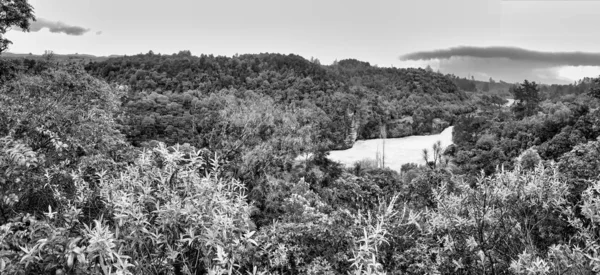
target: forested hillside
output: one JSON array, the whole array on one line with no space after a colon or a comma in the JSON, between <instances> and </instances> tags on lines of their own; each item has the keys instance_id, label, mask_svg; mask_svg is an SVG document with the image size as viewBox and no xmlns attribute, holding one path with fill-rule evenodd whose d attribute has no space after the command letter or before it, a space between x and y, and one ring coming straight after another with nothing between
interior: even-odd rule
<instances>
[{"instance_id":1,"label":"forested hillside","mask_svg":"<svg viewBox=\"0 0 600 275\"><path fill-rule=\"evenodd\" d=\"M544 160L559 160L561 156L570 151L577 145L596 140L600 133L600 112L598 102L589 92L598 85L596 80L587 79L575 86L571 85L563 85L541 86L526 81L510 89L513 96L518 102L509 109L498 109L488 108L484 111L462 116L457 121L453 136L454 145L447 152L463 173L473 174L483 170L487 174L493 173L499 165L503 165L507 168L511 168L520 155L528 149L533 150Z\"/></svg>"},{"instance_id":2,"label":"forested hillside","mask_svg":"<svg viewBox=\"0 0 600 275\"><path fill-rule=\"evenodd\" d=\"M73 64L46 59L0 61L5 72L0 84L0 167L2 175L0 270L6 274L52 273L57 274L140 274L229 274L384 274L456 274L532 273L594 274L596 247L581 244L599 241L594 234L600 160L598 152L600 79L589 81L587 91L542 100L539 86L528 81L509 89L517 103L511 108L502 107L490 96L479 94L467 101L448 78L416 69L404 70L376 68L351 59L326 67L293 56L255 55L257 59L281 58L301 61L309 78L295 79L296 70L286 69L288 77L269 72L277 77L246 90L247 83L221 87L220 80L194 82L201 86L181 93L179 80L153 82L170 84L174 91L146 90L137 86L151 81L128 76L107 82L91 75L77 62ZM455 118L454 146L443 152L436 146L427 166L405 165L400 174L366 161L347 169L326 159L326 152L335 138L327 129L336 123L335 115L348 119L353 109L363 130L386 114L388 122L405 111L392 112L391 105L427 99L461 107L468 102L478 110ZM300 152L316 152L312 158L300 162L293 160ZM415 108L412 118L419 122L423 106L409 105ZM172 58L143 55L131 59ZM86 67L92 72L101 65L93 62ZM358 107L363 104L372 108L363 114ZM267 89L267 83L279 83L276 89ZM337 89L327 93L327 84Z\"/></svg>"},{"instance_id":3,"label":"forested hillside","mask_svg":"<svg viewBox=\"0 0 600 275\"><path fill-rule=\"evenodd\" d=\"M312 114L310 119L303 119L302 124L312 124L325 148L347 148L356 139L380 138L380 126L385 125L388 137L399 137L417 134L437 133L452 123L457 116L474 110L467 97L445 76L420 69L406 69L378 68L356 60L342 60L331 66L324 66L295 55L263 54L228 57L205 55L195 57L185 50L175 55L159 55L151 53L128 57L112 58L106 61L87 64L86 71L109 82L127 86L128 93L124 101L127 120L122 122L127 126L126 135L136 144L144 140L155 139L169 143L188 143L211 148L220 146L209 138L216 132L227 134L231 130L219 123L227 120L221 110L228 97L243 101L261 100L274 105L274 109L295 115ZM246 97L247 93L255 95L255 99Z\"/></svg>"},{"instance_id":4,"label":"forested hillside","mask_svg":"<svg viewBox=\"0 0 600 275\"><path fill-rule=\"evenodd\" d=\"M99 62L58 58L50 54L35 59L0 58L0 274L174 274L254 274L597 274L600 269L600 78L586 79L574 85L545 86L525 80L501 92L481 90L474 81L419 69L378 68L357 60L343 60L327 67L295 55L265 54L218 57L181 52L175 55L152 54L112 58ZM444 150L439 143L423 151L426 165L405 164L399 173L370 160L363 160L348 168L327 158L330 149L351 146L355 138L389 137L436 132L453 123L455 144ZM33 10L25 0L1 1L0 34L4 34L7 25L27 29ZM511 107L503 106L506 92L516 101ZM0 36L0 54L10 42ZM306 160L297 160L298 154L312 152Z\"/></svg>"}]
</instances>

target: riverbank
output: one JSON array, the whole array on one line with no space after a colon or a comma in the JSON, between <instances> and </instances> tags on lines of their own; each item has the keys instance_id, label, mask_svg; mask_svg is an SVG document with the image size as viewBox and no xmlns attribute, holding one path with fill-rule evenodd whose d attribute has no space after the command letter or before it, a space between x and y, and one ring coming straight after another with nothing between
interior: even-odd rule
<instances>
[{"instance_id":1,"label":"riverbank","mask_svg":"<svg viewBox=\"0 0 600 275\"><path fill-rule=\"evenodd\" d=\"M452 133L454 125L443 130L440 134L428 135L416 135L399 138L391 138L385 139L385 167L399 171L402 165L407 163L426 164L422 157L422 149L427 148L430 152L434 143L440 140L443 149L452 144ZM353 147L345 150L331 150L328 158L333 161L339 162L348 167L352 166L358 161L369 159L375 160L377 155L381 155L383 151L383 139L372 139L368 140L359 140L355 142ZM300 160L304 160L310 156L305 155L297 157Z\"/></svg>"},{"instance_id":2,"label":"riverbank","mask_svg":"<svg viewBox=\"0 0 600 275\"><path fill-rule=\"evenodd\" d=\"M399 138L390 138L385 140L385 166L391 169L399 171L402 164L410 163L425 164L422 155L422 149L427 148L430 152L434 143L440 141L444 148L452 144L452 137L453 125L443 130L440 134L432 135L417 135ZM374 159L383 152L383 139L373 139L369 140L357 140L352 148L345 150L338 150L330 151L329 159L335 161L339 162L347 166L351 166L358 161L365 159Z\"/></svg>"}]
</instances>

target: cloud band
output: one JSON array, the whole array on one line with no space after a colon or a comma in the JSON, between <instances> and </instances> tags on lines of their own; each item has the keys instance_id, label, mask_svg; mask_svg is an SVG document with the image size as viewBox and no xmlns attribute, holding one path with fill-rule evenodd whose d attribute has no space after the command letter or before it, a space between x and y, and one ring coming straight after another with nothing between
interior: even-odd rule
<instances>
[{"instance_id":1,"label":"cloud band","mask_svg":"<svg viewBox=\"0 0 600 275\"><path fill-rule=\"evenodd\" d=\"M556 66L600 66L600 53L582 52L545 52L528 50L514 47L483 47L461 46L452 48L430 51L424 51L411 53L401 56L400 59L404 61L411 60L432 60L436 59L441 60L456 57L487 58L504 58L516 61L524 61L544 63Z\"/></svg>"}]
</instances>

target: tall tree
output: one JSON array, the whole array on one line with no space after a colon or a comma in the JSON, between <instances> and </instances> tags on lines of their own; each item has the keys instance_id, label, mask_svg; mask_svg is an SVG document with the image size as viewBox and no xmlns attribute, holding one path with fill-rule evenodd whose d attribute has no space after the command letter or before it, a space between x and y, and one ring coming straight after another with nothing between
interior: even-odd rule
<instances>
[{"instance_id":1,"label":"tall tree","mask_svg":"<svg viewBox=\"0 0 600 275\"><path fill-rule=\"evenodd\" d=\"M592 84L589 91L589 95L596 98L600 99L600 77L599 77L592 80Z\"/></svg>"},{"instance_id":2,"label":"tall tree","mask_svg":"<svg viewBox=\"0 0 600 275\"><path fill-rule=\"evenodd\" d=\"M535 82L530 82L525 79L523 83L518 85L511 88L511 92L516 100L516 104L514 105L513 110L518 118L522 118L526 116L530 116L536 113L538 109L540 100L539 92L539 88Z\"/></svg>"},{"instance_id":3,"label":"tall tree","mask_svg":"<svg viewBox=\"0 0 600 275\"><path fill-rule=\"evenodd\" d=\"M29 31L30 24L30 20L35 20L33 8L26 0L0 0L0 54L8 49L8 45L12 43L11 41L2 36L12 27L17 27L24 31Z\"/></svg>"}]
</instances>

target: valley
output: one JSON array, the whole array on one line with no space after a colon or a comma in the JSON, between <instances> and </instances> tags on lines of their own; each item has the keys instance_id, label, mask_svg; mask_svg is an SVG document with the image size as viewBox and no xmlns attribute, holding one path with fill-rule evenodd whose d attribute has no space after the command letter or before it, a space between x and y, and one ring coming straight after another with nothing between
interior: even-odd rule
<instances>
[{"instance_id":1,"label":"valley","mask_svg":"<svg viewBox=\"0 0 600 275\"><path fill-rule=\"evenodd\" d=\"M53 275L77 274L258 275L513 274L518 275L597 274L600 267L600 75L600 53L591 52L594 42L600 1L484 1L476 0L300 2L288 1L122 1L117 5L103 1L0 0L0 275L48 274Z\"/></svg>"}]
</instances>

